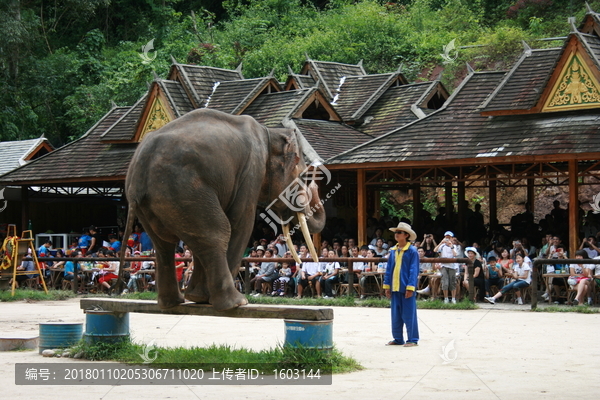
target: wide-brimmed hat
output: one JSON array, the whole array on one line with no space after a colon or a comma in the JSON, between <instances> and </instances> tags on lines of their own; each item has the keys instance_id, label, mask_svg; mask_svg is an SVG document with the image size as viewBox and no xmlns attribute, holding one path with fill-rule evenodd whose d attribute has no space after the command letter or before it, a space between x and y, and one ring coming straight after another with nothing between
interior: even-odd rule
<instances>
[{"instance_id":1,"label":"wide-brimmed hat","mask_svg":"<svg viewBox=\"0 0 600 400\"><path fill-rule=\"evenodd\" d=\"M260 250L265 251L265 248L262 246L257 246L256 250Z\"/></svg>"},{"instance_id":2,"label":"wide-brimmed hat","mask_svg":"<svg viewBox=\"0 0 600 400\"><path fill-rule=\"evenodd\" d=\"M398 232L402 231L408 233L409 235L409 239L410 241L414 241L417 237L416 233L414 232L409 224L402 222L400 222L396 228L389 228L390 231L394 232Z\"/></svg>"},{"instance_id":3,"label":"wide-brimmed hat","mask_svg":"<svg viewBox=\"0 0 600 400\"><path fill-rule=\"evenodd\" d=\"M471 251L471 252L475 253L476 256L480 255L479 254L476 248L474 247L466 247L465 252L467 252Z\"/></svg>"}]
</instances>

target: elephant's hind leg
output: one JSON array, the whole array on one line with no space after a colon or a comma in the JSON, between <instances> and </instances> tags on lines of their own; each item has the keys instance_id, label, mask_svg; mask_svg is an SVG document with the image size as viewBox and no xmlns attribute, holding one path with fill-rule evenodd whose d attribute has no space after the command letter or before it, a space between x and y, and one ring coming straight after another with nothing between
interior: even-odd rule
<instances>
[{"instance_id":1,"label":"elephant's hind leg","mask_svg":"<svg viewBox=\"0 0 600 400\"><path fill-rule=\"evenodd\" d=\"M208 284L206 272L206 268L211 266L205 267L202 263L201 259L194 254L194 269L187 288L185 292L185 298L193 302L200 303L209 303L210 294L208 288Z\"/></svg>"},{"instance_id":2,"label":"elephant's hind leg","mask_svg":"<svg viewBox=\"0 0 600 400\"><path fill-rule=\"evenodd\" d=\"M155 234L153 242L156 252L156 277L158 297L158 304L161 309L167 309L177 306L185 301L179 290L175 271L174 258L175 245L159 239L157 240Z\"/></svg>"}]
</instances>

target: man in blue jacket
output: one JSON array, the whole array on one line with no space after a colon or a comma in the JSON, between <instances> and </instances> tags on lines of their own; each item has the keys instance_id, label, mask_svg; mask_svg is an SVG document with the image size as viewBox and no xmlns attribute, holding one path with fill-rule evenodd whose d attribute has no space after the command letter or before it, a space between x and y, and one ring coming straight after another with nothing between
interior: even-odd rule
<instances>
[{"instance_id":1,"label":"man in blue jacket","mask_svg":"<svg viewBox=\"0 0 600 400\"><path fill-rule=\"evenodd\" d=\"M391 248L388 260L383 286L387 298L391 299L392 330L393 340L386 345L403 345L407 347L417 346L419 338L415 290L417 284L419 272L419 258L417 250L411 243L417 236L409 224L402 222L395 228L390 228L390 231L394 232L397 245ZM404 324L406 326L408 340L404 341L403 330Z\"/></svg>"}]
</instances>

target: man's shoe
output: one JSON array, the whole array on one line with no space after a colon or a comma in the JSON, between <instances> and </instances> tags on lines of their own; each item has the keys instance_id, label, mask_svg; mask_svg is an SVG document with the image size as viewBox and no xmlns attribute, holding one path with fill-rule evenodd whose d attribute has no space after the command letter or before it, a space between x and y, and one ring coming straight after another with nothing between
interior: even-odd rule
<instances>
[{"instance_id":1,"label":"man's shoe","mask_svg":"<svg viewBox=\"0 0 600 400\"><path fill-rule=\"evenodd\" d=\"M448 298L444 298L444 304L448 304L449 303L449 299Z\"/></svg>"},{"instance_id":2,"label":"man's shoe","mask_svg":"<svg viewBox=\"0 0 600 400\"><path fill-rule=\"evenodd\" d=\"M575 306L579 305L579 301L576 299L573 300L573 305Z\"/></svg>"},{"instance_id":3,"label":"man's shoe","mask_svg":"<svg viewBox=\"0 0 600 400\"><path fill-rule=\"evenodd\" d=\"M495 299L492 297L486 297L484 298L488 303L492 304L495 304Z\"/></svg>"},{"instance_id":4,"label":"man's shoe","mask_svg":"<svg viewBox=\"0 0 600 400\"><path fill-rule=\"evenodd\" d=\"M519 305L523 305L522 297L521 299L520 296L517 300L517 304Z\"/></svg>"},{"instance_id":5,"label":"man's shoe","mask_svg":"<svg viewBox=\"0 0 600 400\"><path fill-rule=\"evenodd\" d=\"M417 294L424 295L430 295L431 293L430 287L428 285L425 289L417 290Z\"/></svg>"},{"instance_id":6,"label":"man's shoe","mask_svg":"<svg viewBox=\"0 0 600 400\"><path fill-rule=\"evenodd\" d=\"M452 304L456 304L457 303L455 298L452 298L451 302Z\"/></svg>"}]
</instances>

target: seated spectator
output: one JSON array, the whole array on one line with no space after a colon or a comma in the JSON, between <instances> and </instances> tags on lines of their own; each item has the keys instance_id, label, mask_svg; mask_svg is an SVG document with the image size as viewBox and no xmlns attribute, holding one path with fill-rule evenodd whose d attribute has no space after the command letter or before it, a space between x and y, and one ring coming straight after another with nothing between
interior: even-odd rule
<instances>
[{"instance_id":1,"label":"seated spectator","mask_svg":"<svg viewBox=\"0 0 600 400\"><path fill-rule=\"evenodd\" d=\"M339 274L340 266L338 262L327 262L320 278L320 283L325 293L323 297L326 299L332 298L334 297L333 293L332 288L334 284L339 283L339 279L338 274ZM328 258L333 258L337 257L334 250L328 252Z\"/></svg>"},{"instance_id":2,"label":"seated spectator","mask_svg":"<svg viewBox=\"0 0 600 400\"><path fill-rule=\"evenodd\" d=\"M194 263L192 258L192 261L186 261L185 263L185 267L183 279L182 286L183 289L187 288L188 285L194 270ZM191 258L194 256L193 255L191 250L187 249L184 253L184 258Z\"/></svg>"},{"instance_id":3,"label":"seated spectator","mask_svg":"<svg viewBox=\"0 0 600 400\"><path fill-rule=\"evenodd\" d=\"M588 287L588 305L592 305L594 299L590 295L596 290L600 290L600 278L595 278L595 276L600 276L600 264L589 264L589 271L591 278L587 281ZM600 255L593 259L597 260L600 259Z\"/></svg>"},{"instance_id":4,"label":"seated spectator","mask_svg":"<svg viewBox=\"0 0 600 400\"><path fill-rule=\"evenodd\" d=\"M588 258L592 259L596 257L600 254L600 250L596 245L596 240L595 236L592 235L587 238L584 238L579 248L579 250L584 250L587 252Z\"/></svg>"},{"instance_id":5,"label":"seated spectator","mask_svg":"<svg viewBox=\"0 0 600 400\"><path fill-rule=\"evenodd\" d=\"M583 304L584 300L589 288L587 283L591 277L591 270L594 266L590 264L570 264L570 276L567 283L577 292L575 299L573 301L573 305ZM578 250L575 254L576 259L588 260L587 252L584 250Z\"/></svg>"},{"instance_id":6,"label":"seated spectator","mask_svg":"<svg viewBox=\"0 0 600 400\"><path fill-rule=\"evenodd\" d=\"M111 250L116 254L118 254L121 248L121 242L119 241L118 240L116 235L112 234L111 233L108 237L110 245L109 250Z\"/></svg>"},{"instance_id":7,"label":"seated spectator","mask_svg":"<svg viewBox=\"0 0 600 400\"><path fill-rule=\"evenodd\" d=\"M108 267L102 269L100 272L98 281L102 288L106 288L109 292L111 288L110 282L114 279L118 279L119 267L119 261L112 261L108 263ZM106 256L110 258L115 257L115 253L111 250L106 251Z\"/></svg>"},{"instance_id":8,"label":"seated spectator","mask_svg":"<svg viewBox=\"0 0 600 400\"><path fill-rule=\"evenodd\" d=\"M31 252L27 252L29 253L23 258L20 266L17 266L17 271L24 271L29 272L38 271L32 258ZM28 279L32 279L38 277L37 273L33 274L16 275L17 286L20 286L21 283ZM12 277L9 282L9 286L13 284Z\"/></svg>"},{"instance_id":9,"label":"seated spectator","mask_svg":"<svg viewBox=\"0 0 600 400\"><path fill-rule=\"evenodd\" d=\"M321 297L321 292L320 277L322 273L319 262L304 262L301 269L299 271L300 276L298 282L297 288L298 294L297 298L302 298L303 292L306 287L312 282L315 289L318 297Z\"/></svg>"},{"instance_id":10,"label":"seated spectator","mask_svg":"<svg viewBox=\"0 0 600 400\"><path fill-rule=\"evenodd\" d=\"M440 264L434 263L420 263L420 269L421 273L429 274L423 277L429 282L425 288L417 291L418 294L425 296L431 296L432 300L435 300L439 292L441 275L440 268L441 268ZM419 259L426 258L426 251L422 248L418 248Z\"/></svg>"},{"instance_id":11,"label":"seated spectator","mask_svg":"<svg viewBox=\"0 0 600 400\"><path fill-rule=\"evenodd\" d=\"M516 257L516 262L513 268L512 276L515 280L502 288L497 294L492 297L485 297L486 301L495 305L495 301L509 291L514 289L518 304L522 305L523 303L520 290L529 287L531 283L531 266L525 262L525 256L523 252L517 252Z\"/></svg>"},{"instance_id":12,"label":"seated spectator","mask_svg":"<svg viewBox=\"0 0 600 400\"><path fill-rule=\"evenodd\" d=\"M477 296L477 301L483 302L485 295L485 270L480 259L480 255L474 247L467 247L466 250L467 256L473 263L474 271L473 275L474 279L474 287L478 289ZM469 288L469 281L470 277L468 268L465 268L465 274L463 282L463 286L467 291Z\"/></svg>"},{"instance_id":13,"label":"seated spectator","mask_svg":"<svg viewBox=\"0 0 600 400\"><path fill-rule=\"evenodd\" d=\"M269 260L262 262L259 271L256 273L255 277L250 280L250 284L254 285L254 289L251 295L257 297L262 293L262 283L269 282L269 283L278 277L275 265L275 262L272 260L273 256L273 251L268 248L265 252L264 258Z\"/></svg>"},{"instance_id":14,"label":"seated spectator","mask_svg":"<svg viewBox=\"0 0 600 400\"><path fill-rule=\"evenodd\" d=\"M500 251L500 257L498 261L502 269L503 275L508 274L512 274L514 261L510 258L510 254L508 250L504 248L503 247ZM492 256L491 256L490 258L496 258ZM509 282L504 282L507 283Z\"/></svg>"},{"instance_id":15,"label":"seated spectator","mask_svg":"<svg viewBox=\"0 0 600 400\"><path fill-rule=\"evenodd\" d=\"M273 290L271 294L273 296L279 295L281 297L285 295L285 287L286 283L290 284L289 283L293 272L288 262L283 262L281 267L278 272L278 278L274 280L273 285ZM287 255L291 256L291 253L287 254L286 252L286 257Z\"/></svg>"},{"instance_id":16,"label":"seated spectator","mask_svg":"<svg viewBox=\"0 0 600 400\"><path fill-rule=\"evenodd\" d=\"M384 241L381 237L376 240L376 244L372 250L373 250L376 257L386 257L388 253L388 250L384 248Z\"/></svg>"},{"instance_id":17,"label":"seated spectator","mask_svg":"<svg viewBox=\"0 0 600 400\"><path fill-rule=\"evenodd\" d=\"M490 257L487 266L488 270L485 281L486 297L491 296L491 286L497 286L498 290L502 289L504 283L503 276L504 276L502 267L497 261L495 257Z\"/></svg>"}]
</instances>

